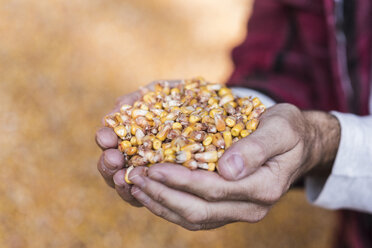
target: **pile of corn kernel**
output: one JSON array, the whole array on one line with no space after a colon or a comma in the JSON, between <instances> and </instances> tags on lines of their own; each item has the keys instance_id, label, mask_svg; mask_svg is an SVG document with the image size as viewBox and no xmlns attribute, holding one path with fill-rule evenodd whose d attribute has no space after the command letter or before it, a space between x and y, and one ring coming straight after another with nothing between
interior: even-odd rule
<instances>
[{"instance_id":1,"label":"pile of corn kernel","mask_svg":"<svg viewBox=\"0 0 372 248\"><path fill-rule=\"evenodd\" d=\"M265 111L265 107L257 97L248 97L240 98L233 95L230 89L220 84L210 83L201 78L196 78L189 80L185 80L174 86L167 82L161 82L154 84L155 91L143 90L143 97L132 105L122 105L119 112L105 117L105 124L113 129L119 138L118 148L124 155L128 168L125 179L129 183L127 176L132 169L137 166L150 166L156 163L167 162L181 164L193 170L199 168L214 172L218 160L227 148L240 139L246 137L256 129L259 123L258 117Z\"/></svg>"}]
</instances>

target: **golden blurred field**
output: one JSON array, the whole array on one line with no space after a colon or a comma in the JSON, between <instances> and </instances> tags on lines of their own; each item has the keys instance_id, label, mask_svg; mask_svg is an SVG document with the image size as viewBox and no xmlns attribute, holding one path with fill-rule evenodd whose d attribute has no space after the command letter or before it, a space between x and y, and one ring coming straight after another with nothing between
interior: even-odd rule
<instances>
[{"instance_id":1,"label":"golden blurred field","mask_svg":"<svg viewBox=\"0 0 372 248\"><path fill-rule=\"evenodd\" d=\"M232 69L228 51L244 39L246 22L251 10L251 0L188 0L131 1L127 0L77 0L73 1L53 0L0 0L0 199L0 247L129 247L133 248L152 247L180 247L329 247L331 243L335 217L334 213L311 206L307 203L303 191L291 191L260 224L234 224L213 231L191 232L175 226L151 214L144 209L131 208L119 198L112 189L106 186L96 169L96 162L100 153L94 142L94 135L100 124L100 119L113 105L116 98L154 79L175 78L186 78L201 75L212 81L225 81Z\"/></svg>"}]
</instances>

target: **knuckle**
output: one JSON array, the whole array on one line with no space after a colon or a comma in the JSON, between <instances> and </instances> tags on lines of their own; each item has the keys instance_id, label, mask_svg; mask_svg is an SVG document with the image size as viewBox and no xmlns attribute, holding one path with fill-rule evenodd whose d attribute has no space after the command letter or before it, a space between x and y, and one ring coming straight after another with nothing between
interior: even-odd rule
<instances>
[{"instance_id":1,"label":"knuckle","mask_svg":"<svg viewBox=\"0 0 372 248\"><path fill-rule=\"evenodd\" d=\"M215 202L225 198L227 194L226 193L226 189L223 187L216 187L211 190L208 189L205 198L206 200L211 202Z\"/></svg>"},{"instance_id":2,"label":"knuckle","mask_svg":"<svg viewBox=\"0 0 372 248\"><path fill-rule=\"evenodd\" d=\"M204 209L201 211L190 211L186 213L185 218L188 222L194 224L198 224L207 221L208 218L205 210Z\"/></svg>"},{"instance_id":3,"label":"knuckle","mask_svg":"<svg viewBox=\"0 0 372 248\"><path fill-rule=\"evenodd\" d=\"M153 198L154 200L162 205L166 203L166 194L164 190L165 189L159 189L158 191L154 193Z\"/></svg>"}]
</instances>

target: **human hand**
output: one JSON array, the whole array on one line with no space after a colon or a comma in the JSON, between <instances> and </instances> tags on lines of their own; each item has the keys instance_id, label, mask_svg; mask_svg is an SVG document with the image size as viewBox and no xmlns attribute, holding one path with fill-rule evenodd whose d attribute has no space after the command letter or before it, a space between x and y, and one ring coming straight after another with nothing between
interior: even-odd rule
<instances>
[{"instance_id":1,"label":"human hand","mask_svg":"<svg viewBox=\"0 0 372 248\"><path fill-rule=\"evenodd\" d=\"M304 174L310 171L317 173L327 172L336 155L340 136L340 127L336 118L324 112L312 111L301 111L291 104L278 104L266 111L260 119L260 126L255 132L232 145L218 161L218 174L200 170L191 171L181 165L169 164L163 164L155 165L149 168L139 167L133 169L129 175L129 179L134 183L131 192L135 199L155 214L190 230L211 229L230 223L239 221L254 222L260 221L268 212L273 205L286 193L293 182Z\"/></svg>"},{"instance_id":2,"label":"human hand","mask_svg":"<svg viewBox=\"0 0 372 248\"><path fill-rule=\"evenodd\" d=\"M95 139L97 144L103 151L98 161L97 168L106 182L110 187L115 188L117 192L123 200L137 207L143 206L130 193L132 186L127 184L123 179L126 172L124 157L122 153L117 149L118 145L118 138L112 128L106 127L101 127L96 133ZM147 89L152 89L156 82L161 82L157 81L151 83L139 90L121 97L117 99L115 107L109 114L112 113L119 112L121 106L125 104L131 104L140 99L143 93ZM171 86L178 84L181 80L167 80ZM105 123L103 119L101 123Z\"/></svg>"}]
</instances>

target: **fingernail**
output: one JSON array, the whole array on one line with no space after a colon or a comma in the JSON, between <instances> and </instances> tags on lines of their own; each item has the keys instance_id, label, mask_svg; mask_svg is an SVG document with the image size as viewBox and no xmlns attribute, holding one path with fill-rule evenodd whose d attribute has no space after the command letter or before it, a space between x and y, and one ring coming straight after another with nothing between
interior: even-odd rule
<instances>
[{"instance_id":1,"label":"fingernail","mask_svg":"<svg viewBox=\"0 0 372 248\"><path fill-rule=\"evenodd\" d=\"M128 179L134 184L140 188L143 188L145 185L145 181L143 177L137 174L133 176Z\"/></svg>"},{"instance_id":2,"label":"fingernail","mask_svg":"<svg viewBox=\"0 0 372 248\"><path fill-rule=\"evenodd\" d=\"M113 178L114 184L118 186L123 186L125 182L124 175L123 173L116 173Z\"/></svg>"},{"instance_id":3,"label":"fingernail","mask_svg":"<svg viewBox=\"0 0 372 248\"><path fill-rule=\"evenodd\" d=\"M154 172L148 175L149 177L150 178L156 181L160 182L164 182L164 176L161 174L157 172Z\"/></svg>"},{"instance_id":4,"label":"fingernail","mask_svg":"<svg viewBox=\"0 0 372 248\"><path fill-rule=\"evenodd\" d=\"M242 157L240 155L236 154L233 154L227 158L226 161L227 162L225 166L226 168L227 166L227 170L230 174L232 178L237 178L243 170L244 168L244 161Z\"/></svg>"}]
</instances>

